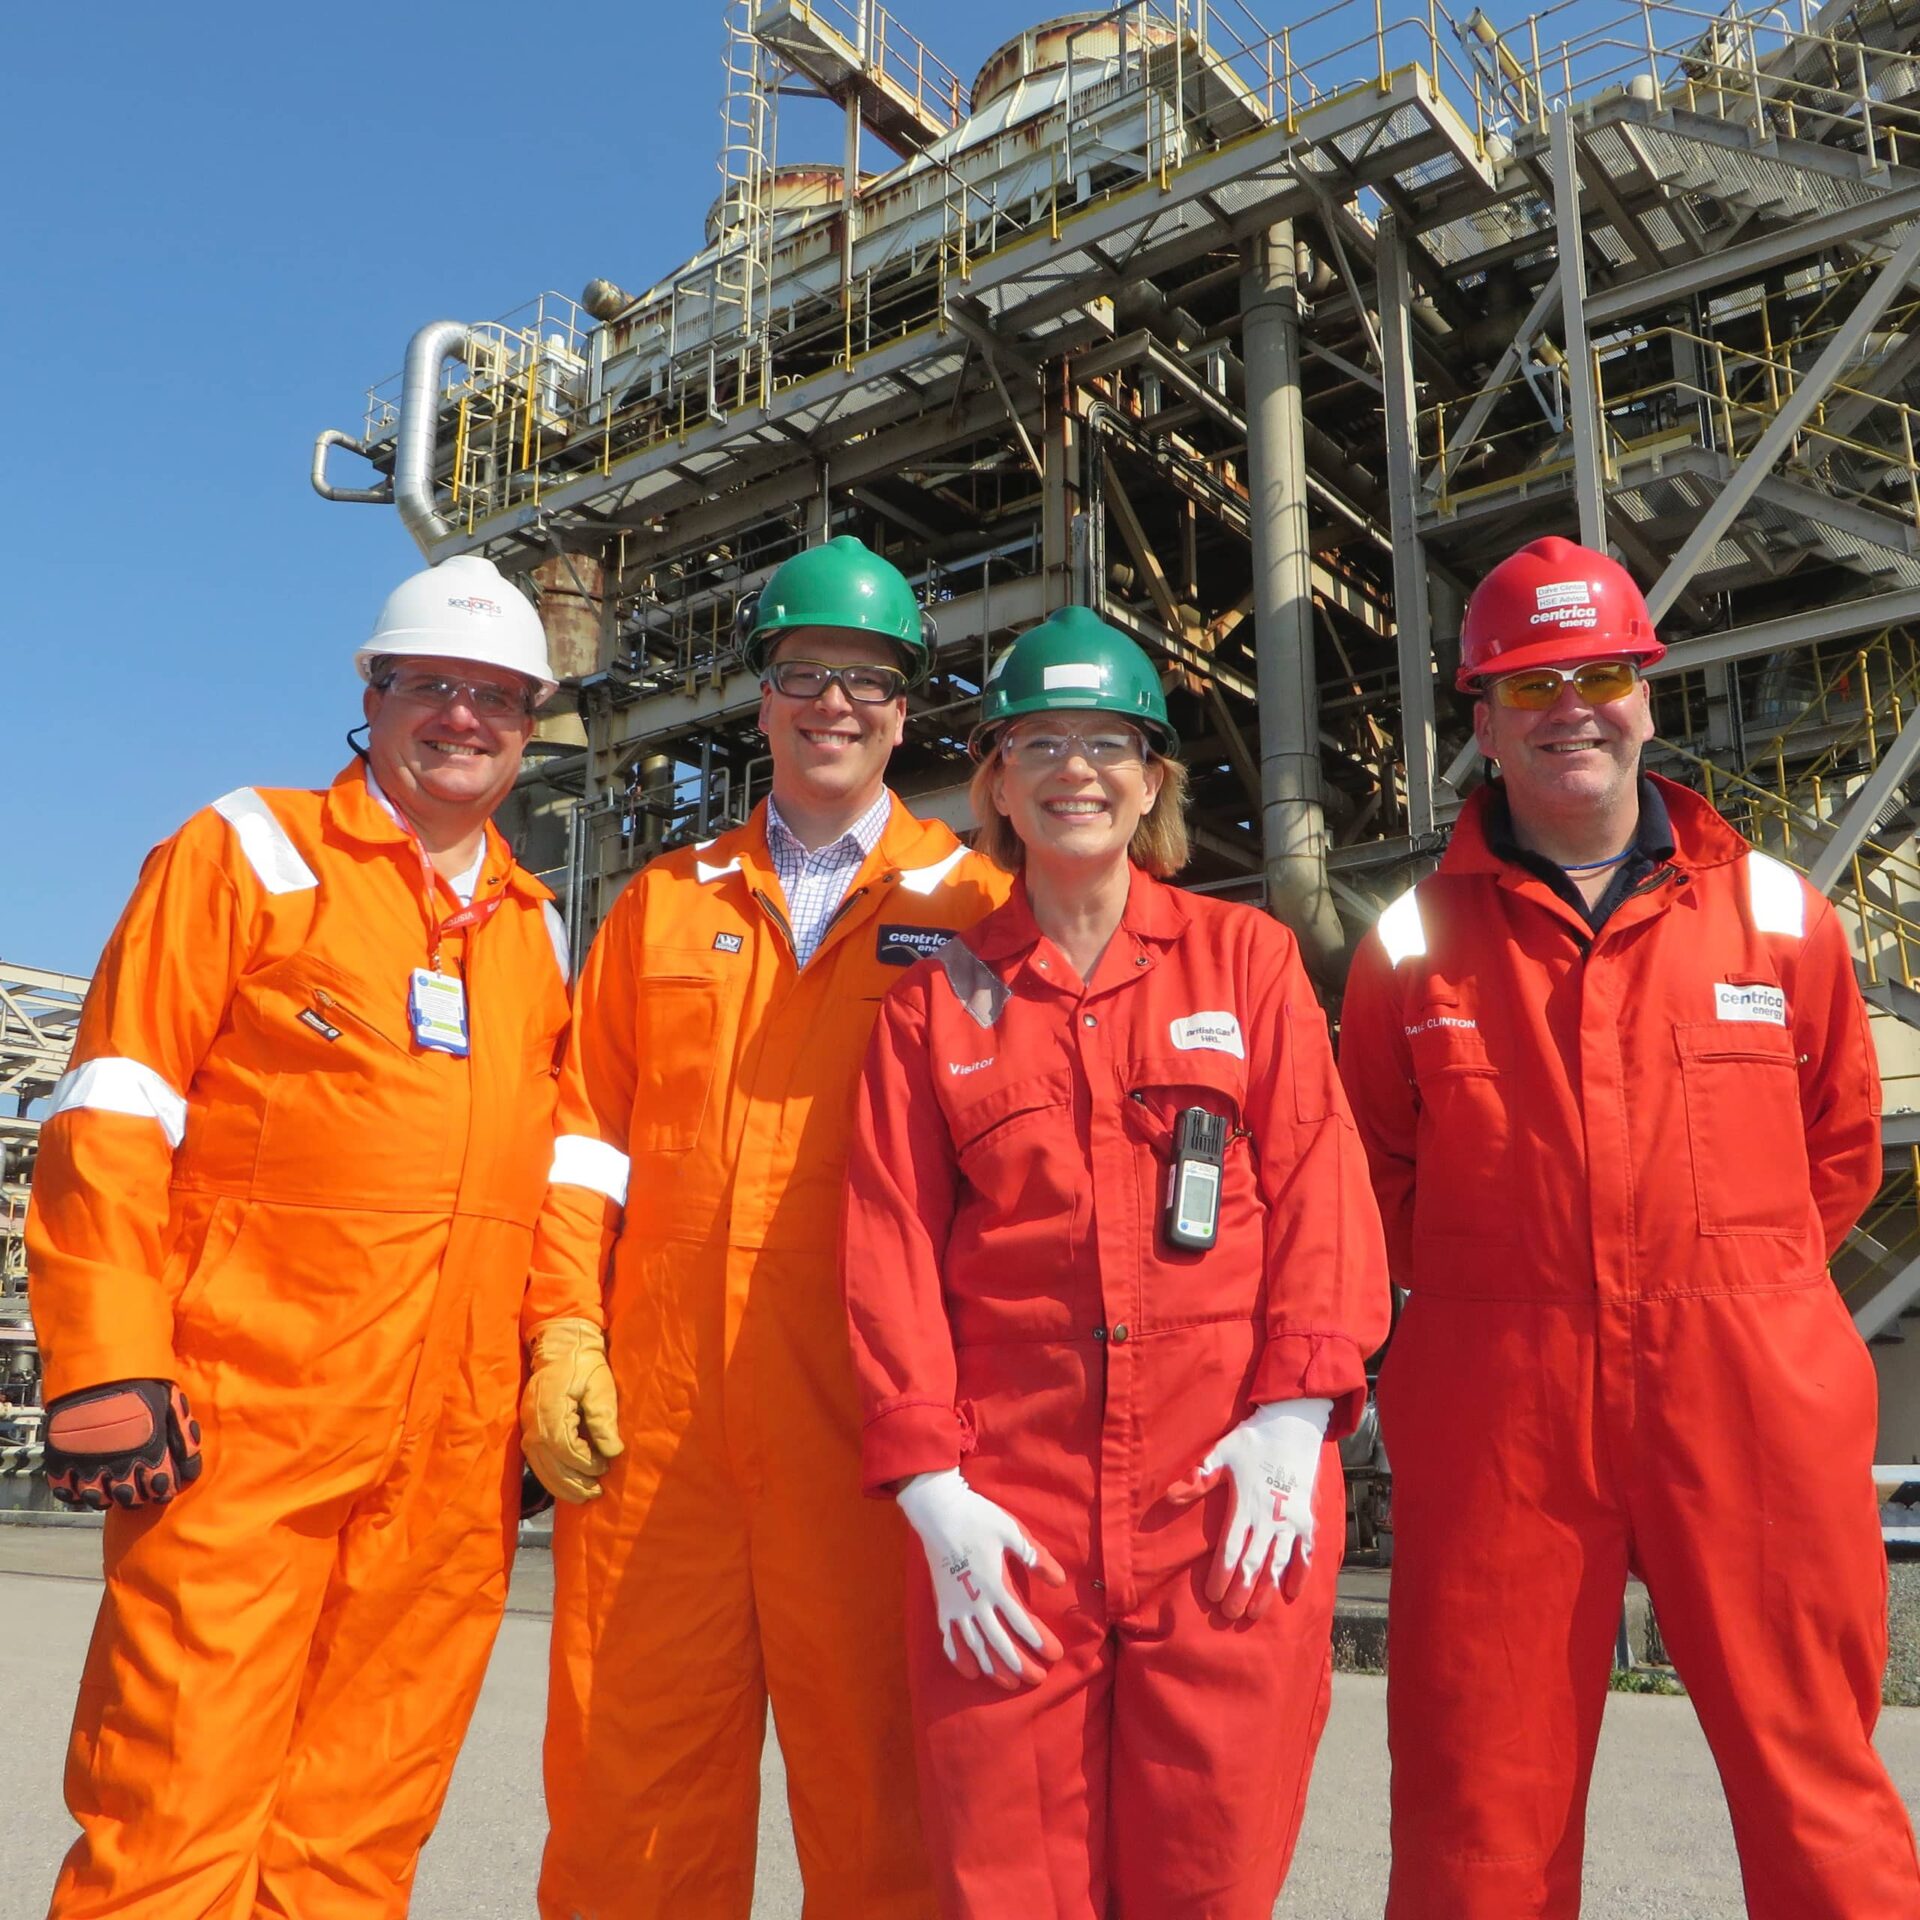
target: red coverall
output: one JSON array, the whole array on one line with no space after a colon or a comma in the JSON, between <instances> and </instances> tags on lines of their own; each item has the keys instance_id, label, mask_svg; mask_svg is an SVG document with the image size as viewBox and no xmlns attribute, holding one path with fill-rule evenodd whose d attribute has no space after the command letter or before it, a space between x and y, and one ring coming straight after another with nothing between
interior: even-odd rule
<instances>
[{"instance_id":1,"label":"red coverall","mask_svg":"<svg viewBox=\"0 0 1920 1920\"><path fill-rule=\"evenodd\" d=\"M1256 1403L1315 1395L1334 1400L1329 1442L1352 1429L1365 1402L1364 1356L1385 1337L1388 1301L1378 1222L1319 1010L1287 931L1255 910L1178 892L1135 871L1123 922L1086 987L1035 923L1023 890L962 940L1006 989L990 1026L968 1012L939 962L919 967L887 999L867 1058L849 1175L842 1267L864 1416L863 1478L870 1493L955 1464L1060 1559L1067 1587L1028 1586L1028 1603L1065 1647L1040 1686L1011 1695L958 1675L943 1655L924 1558L909 1540L909 1652L923 1807L945 1914L988 1920L1268 1920L1289 1859L1330 1691L1330 1622L1345 1516L1337 1449L1326 1446L1316 1496L1318 1546L1305 1593L1251 1625L1227 1626L1202 1589L1231 1495L1225 1481L1200 1505L1175 1510L1163 1498ZM1232 1120L1216 1246L1204 1252L1169 1247L1160 1226L1174 1118L1195 1104Z\"/></svg>"},{"instance_id":2,"label":"red coverall","mask_svg":"<svg viewBox=\"0 0 1920 1920\"><path fill-rule=\"evenodd\" d=\"M1579 1911L1584 1806L1627 1572L1640 1574L1719 1763L1754 1920L1882 1920L1920 1912L1920 1875L1904 1810L1871 1746L1886 1650L1886 1572L1869 1469L1876 1430L1876 1375L1824 1265L1879 1182L1878 1074L1846 941L1829 906L1784 865L1752 851L1692 792L1661 781L1677 848L1594 933L1540 878L1492 853L1481 825L1488 795L1470 800L1438 872L1390 908L1358 952L1342 1017L1342 1067L1375 1175L1396 1280L1411 1290L1377 1393L1395 1484L1396 1545L1389 1647L1393 1862L1389 1920L1560 1920Z\"/></svg>"},{"instance_id":3,"label":"red coverall","mask_svg":"<svg viewBox=\"0 0 1920 1920\"><path fill-rule=\"evenodd\" d=\"M60 1874L52 1915L339 1920L403 1915L419 1851L436 1819L504 1606L518 1513L519 1313L547 1166L566 991L549 897L491 829L475 902L500 901L484 924L446 938L441 964L466 980L472 1057L421 1050L409 1033L408 979L430 956L419 856L353 765L326 792L238 790L200 813L152 855L99 967L41 1145L28 1230L31 1300L52 1396L125 1378L172 1378L185 1389L204 1432L205 1472L170 1504L105 1515L105 1593L80 1693L67 1769L67 1801L84 1830Z\"/></svg>"},{"instance_id":4,"label":"red coverall","mask_svg":"<svg viewBox=\"0 0 1920 1920\"><path fill-rule=\"evenodd\" d=\"M561 1090L560 1127L529 1287L527 1325L562 1315L605 1321L625 1446L592 1502L556 1513L554 1634L545 1761L550 1822L538 1898L548 1920L745 1920L752 1905L761 1751L771 1693L810 1920L923 1920L933 1907L911 1780L900 1589L900 1520L858 1494L857 1412L834 1254L859 1063L884 994L906 968L1005 897L1007 875L898 803L807 967L797 970L761 808L744 828L653 861L618 898L586 961Z\"/></svg>"}]
</instances>

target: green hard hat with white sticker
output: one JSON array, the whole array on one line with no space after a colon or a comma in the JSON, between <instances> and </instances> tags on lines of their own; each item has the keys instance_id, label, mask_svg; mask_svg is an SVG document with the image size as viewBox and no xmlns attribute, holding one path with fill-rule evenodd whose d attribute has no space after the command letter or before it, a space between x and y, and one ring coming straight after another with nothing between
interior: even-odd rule
<instances>
[{"instance_id":1,"label":"green hard hat with white sticker","mask_svg":"<svg viewBox=\"0 0 1920 1920\"><path fill-rule=\"evenodd\" d=\"M1178 737L1170 724L1159 679L1148 656L1131 639L1084 607L1068 606L1024 633L994 662L982 689L982 716L968 743L975 757L984 757L1002 726L1024 716L1062 710L1097 711L1123 716L1140 726L1157 752L1170 756L1178 751Z\"/></svg>"},{"instance_id":2,"label":"green hard hat with white sticker","mask_svg":"<svg viewBox=\"0 0 1920 1920\"><path fill-rule=\"evenodd\" d=\"M742 601L736 616L744 630L743 647L746 664L756 675L763 672L782 633L804 628L842 628L872 633L893 643L912 686L925 680L931 664L932 631L904 574L853 536L842 535L795 555L778 567L755 599Z\"/></svg>"}]
</instances>

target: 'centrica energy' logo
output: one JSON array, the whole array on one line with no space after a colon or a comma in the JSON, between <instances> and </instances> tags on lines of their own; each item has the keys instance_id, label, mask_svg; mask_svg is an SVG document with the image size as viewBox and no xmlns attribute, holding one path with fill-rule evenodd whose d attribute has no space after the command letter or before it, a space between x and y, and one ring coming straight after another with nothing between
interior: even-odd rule
<instances>
[{"instance_id":1,"label":"'centrica energy' logo","mask_svg":"<svg viewBox=\"0 0 1920 1920\"><path fill-rule=\"evenodd\" d=\"M876 958L882 964L905 967L939 952L953 936L950 929L907 925L881 925L878 930L876 940Z\"/></svg>"},{"instance_id":2,"label":"'centrica energy' logo","mask_svg":"<svg viewBox=\"0 0 1920 1920\"><path fill-rule=\"evenodd\" d=\"M1762 984L1715 983L1716 1014L1721 1021L1754 1022L1782 1026L1786 1024L1786 998L1783 990L1777 986Z\"/></svg>"}]
</instances>

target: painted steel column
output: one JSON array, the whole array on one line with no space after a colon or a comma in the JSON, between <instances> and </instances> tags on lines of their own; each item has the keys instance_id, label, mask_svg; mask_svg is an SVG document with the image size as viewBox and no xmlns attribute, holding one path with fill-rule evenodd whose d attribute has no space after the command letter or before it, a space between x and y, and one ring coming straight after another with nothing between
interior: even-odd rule
<instances>
[{"instance_id":1,"label":"painted steel column","mask_svg":"<svg viewBox=\"0 0 1920 1920\"><path fill-rule=\"evenodd\" d=\"M1593 366L1585 318L1586 280L1580 208L1580 186L1571 119L1564 108L1549 115L1554 189L1560 296L1568 385L1568 422L1573 438L1574 486L1582 545L1599 552L1606 552L1605 470Z\"/></svg>"},{"instance_id":2,"label":"painted steel column","mask_svg":"<svg viewBox=\"0 0 1920 1920\"><path fill-rule=\"evenodd\" d=\"M1268 907L1299 937L1305 958L1318 971L1331 971L1345 943L1328 884L1318 731L1318 707L1301 386L1300 319L1292 222L1282 222L1247 242L1241 285L1253 571L1253 607L1259 712L1263 836Z\"/></svg>"},{"instance_id":3,"label":"painted steel column","mask_svg":"<svg viewBox=\"0 0 1920 1920\"><path fill-rule=\"evenodd\" d=\"M601 669L605 567L595 555L562 553L552 556L535 566L532 577L540 593L539 611L554 677L565 681L592 675ZM584 746L587 737L569 696L561 694L543 710L537 726L538 738Z\"/></svg>"},{"instance_id":4,"label":"painted steel column","mask_svg":"<svg viewBox=\"0 0 1920 1920\"><path fill-rule=\"evenodd\" d=\"M1417 390L1413 368L1410 317L1411 292L1404 240L1397 215L1382 216L1376 255L1379 279L1378 301L1384 378L1390 524L1393 543L1394 600L1408 834L1416 839L1435 831L1434 764L1436 755L1431 612L1426 557L1418 535L1418 483Z\"/></svg>"}]
</instances>

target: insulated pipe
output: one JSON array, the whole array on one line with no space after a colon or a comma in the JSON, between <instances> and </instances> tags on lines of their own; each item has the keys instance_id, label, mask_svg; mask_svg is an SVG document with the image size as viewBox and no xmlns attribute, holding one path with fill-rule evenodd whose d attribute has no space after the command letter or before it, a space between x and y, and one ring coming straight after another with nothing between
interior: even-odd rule
<instances>
[{"instance_id":1,"label":"insulated pipe","mask_svg":"<svg viewBox=\"0 0 1920 1920\"><path fill-rule=\"evenodd\" d=\"M1258 687L1263 839L1268 907L1295 932L1309 967L1324 979L1335 974L1345 942L1328 883L1321 777L1301 383L1300 317L1293 223L1283 221L1247 242L1241 287L1252 543L1256 673Z\"/></svg>"},{"instance_id":2,"label":"insulated pipe","mask_svg":"<svg viewBox=\"0 0 1920 1920\"><path fill-rule=\"evenodd\" d=\"M344 447L365 458L366 449L348 433L328 428L317 435L310 471L311 485L322 498L337 503L359 503L386 504L394 498L391 482L383 482L379 487L362 489L335 488L326 480L327 451L334 446Z\"/></svg>"},{"instance_id":3,"label":"insulated pipe","mask_svg":"<svg viewBox=\"0 0 1920 1920\"><path fill-rule=\"evenodd\" d=\"M410 339L404 363L393 475L393 499L403 525L429 560L433 546L449 537L455 529L434 505L439 373L449 357L465 358L469 334L468 324L442 320L423 325Z\"/></svg>"}]
</instances>

